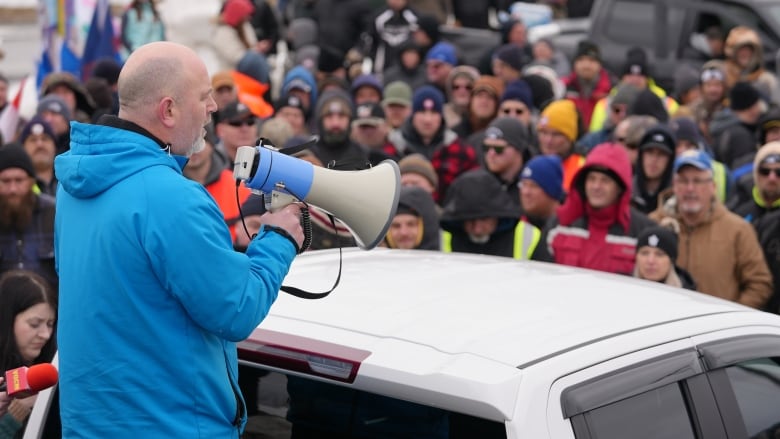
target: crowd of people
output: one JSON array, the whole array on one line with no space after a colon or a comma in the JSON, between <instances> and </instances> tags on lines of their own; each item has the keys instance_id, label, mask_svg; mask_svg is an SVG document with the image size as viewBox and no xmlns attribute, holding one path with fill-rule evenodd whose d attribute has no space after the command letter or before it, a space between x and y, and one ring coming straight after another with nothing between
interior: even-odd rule
<instances>
[{"instance_id":1,"label":"crowd of people","mask_svg":"<svg viewBox=\"0 0 780 439\"><path fill-rule=\"evenodd\" d=\"M152 0L133 0L122 18L122 45L128 62L100 59L87 79L56 71L44 78L36 111L0 149L0 297L3 327L0 340L3 369L52 360L56 319L70 324L60 334L63 367L91 367L89 360L99 363L107 344L86 345L79 340L95 333L94 326L77 323L89 302L98 318L120 306L119 320L135 320L132 338L159 333L143 312L150 309L173 325L184 320L204 329L200 346L212 356L185 362L214 369L214 357L229 369L213 399L230 426L243 426L245 413L226 413L234 397L246 413L253 414L257 375L243 369L236 378L233 341L244 338L263 316L302 241L297 205L280 214L267 214L262 199L234 181L232 170L237 148L262 142L282 149L317 140L295 156L334 170L360 170L390 159L398 162L403 189L383 247L476 253L545 261L632 276L727 299L769 312L780 313L780 88L776 74L764 68L762 47L756 31L742 26L722 30L699 70L678 75L674 90L664 90L653 81L653 65L643 48L630 49L620 70L609 71L596 44L582 40L569 60L547 39L530 42L522 17L510 16L498 24L501 44L483 54L479 63L465 64L459 47L441 38L441 24L491 28L490 10L505 11L508 5L493 1L356 0L278 1L225 0L216 14L213 44L220 63L211 73L186 48L165 43L165 25ZM314 207L311 250L356 245L347 227ZM85 418L92 408L64 397L62 414L73 424L105 432L106 424ZM32 402L0 405L0 432L21 426ZM260 308L241 318L229 311L215 318L213 310L236 305ZM167 337L164 355L175 355L190 338ZM8 104L8 80L0 75L0 110ZM121 322L105 328L111 341L125 337ZM158 359L143 345L121 353ZM159 426L175 436L181 425L162 420ZM200 427L220 432L219 419L211 418ZM197 371L170 381L205 379ZM277 84L270 71L281 66L285 74ZM566 2L555 1L556 14L566 14ZM169 294L165 300L141 294L150 291ZM62 394L75 384L65 373ZM280 42L290 49L286 58L277 53ZM272 264L272 272L256 272L261 264ZM235 266L218 273L214 266Z\"/></svg>"}]
</instances>

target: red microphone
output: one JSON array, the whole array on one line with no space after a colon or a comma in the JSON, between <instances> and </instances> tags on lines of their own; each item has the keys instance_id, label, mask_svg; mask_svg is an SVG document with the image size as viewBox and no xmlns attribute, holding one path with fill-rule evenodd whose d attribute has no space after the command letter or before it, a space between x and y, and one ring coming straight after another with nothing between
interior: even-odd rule
<instances>
[{"instance_id":1,"label":"red microphone","mask_svg":"<svg viewBox=\"0 0 780 439\"><path fill-rule=\"evenodd\" d=\"M23 398L37 394L39 391L50 387L57 383L58 379L58 371L51 363L41 363L28 367L21 367L9 370L5 372L5 382L0 387L0 391L6 391L8 396L16 398Z\"/></svg>"}]
</instances>

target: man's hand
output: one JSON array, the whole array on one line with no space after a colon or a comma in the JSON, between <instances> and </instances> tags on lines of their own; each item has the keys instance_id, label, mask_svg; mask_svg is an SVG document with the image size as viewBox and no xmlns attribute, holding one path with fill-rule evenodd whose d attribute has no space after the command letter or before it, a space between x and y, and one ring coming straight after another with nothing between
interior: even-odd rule
<instances>
[{"instance_id":1,"label":"man's hand","mask_svg":"<svg viewBox=\"0 0 780 439\"><path fill-rule=\"evenodd\" d=\"M263 225L275 226L284 230L292 236L300 249L304 240L304 233L301 224L301 213L300 206L296 203L292 203L277 211L272 213L268 212L262 215L260 220Z\"/></svg>"}]
</instances>

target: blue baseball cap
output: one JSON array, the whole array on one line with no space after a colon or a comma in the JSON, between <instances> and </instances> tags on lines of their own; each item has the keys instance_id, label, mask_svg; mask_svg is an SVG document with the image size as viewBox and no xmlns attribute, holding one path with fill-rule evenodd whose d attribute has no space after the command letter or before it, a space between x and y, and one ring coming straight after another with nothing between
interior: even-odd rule
<instances>
[{"instance_id":1,"label":"blue baseball cap","mask_svg":"<svg viewBox=\"0 0 780 439\"><path fill-rule=\"evenodd\" d=\"M425 59L425 61L437 60L449 64L453 66L457 65L456 49L452 44L445 42L439 42L429 49Z\"/></svg>"},{"instance_id":2,"label":"blue baseball cap","mask_svg":"<svg viewBox=\"0 0 780 439\"><path fill-rule=\"evenodd\" d=\"M712 171L712 161L710 157L706 152L699 150L688 150L685 151L675 159L673 169L674 173L677 173L683 166L692 166L698 169Z\"/></svg>"}]
</instances>

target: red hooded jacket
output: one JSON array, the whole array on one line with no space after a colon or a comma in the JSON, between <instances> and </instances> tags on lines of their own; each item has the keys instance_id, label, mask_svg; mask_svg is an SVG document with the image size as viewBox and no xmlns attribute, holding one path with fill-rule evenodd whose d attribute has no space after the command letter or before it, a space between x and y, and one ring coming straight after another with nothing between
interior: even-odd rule
<instances>
[{"instance_id":1,"label":"red hooded jacket","mask_svg":"<svg viewBox=\"0 0 780 439\"><path fill-rule=\"evenodd\" d=\"M630 206L632 190L632 174L630 161L626 151L620 144L602 144L594 148L587 157L584 165L574 176L571 190L565 202L557 211L557 220L549 227L544 238L547 245L535 258L568 265L630 275L633 271L636 245L636 238L643 228L654 224L651 220ZM585 182L588 172L595 168L619 180L623 189L616 203L601 209L595 209L588 204L585 195Z\"/></svg>"}]
</instances>

